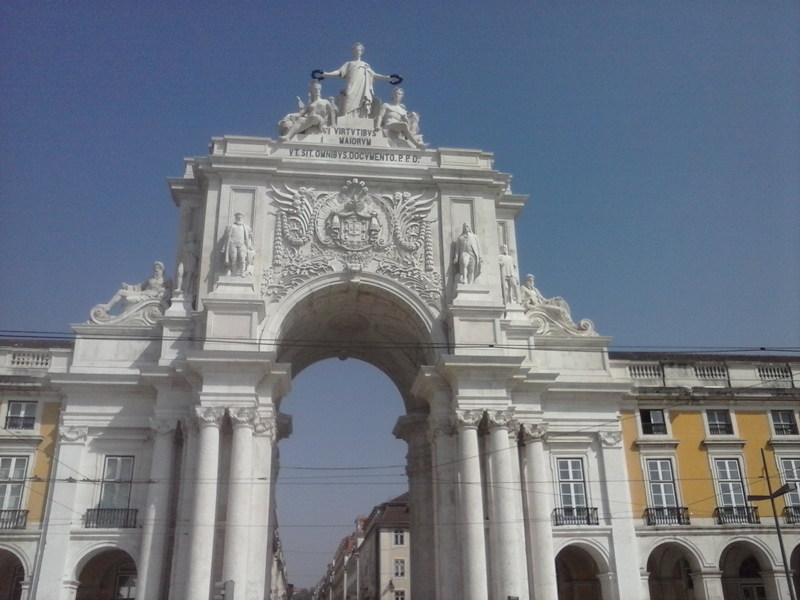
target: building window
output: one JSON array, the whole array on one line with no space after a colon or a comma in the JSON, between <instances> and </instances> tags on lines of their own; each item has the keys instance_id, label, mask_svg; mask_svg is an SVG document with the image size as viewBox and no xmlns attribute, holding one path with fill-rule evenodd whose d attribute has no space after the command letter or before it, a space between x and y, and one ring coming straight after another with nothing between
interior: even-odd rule
<instances>
[{"instance_id":1,"label":"building window","mask_svg":"<svg viewBox=\"0 0 800 600\"><path fill-rule=\"evenodd\" d=\"M405 600L406 596L405 595L405 591L403 590L396 590L394 593L394 599L397 600Z\"/></svg>"},{"instance_id":2,"label":"building window","mask_svg":"<svg viewBox=\"0 0 800 600\"><path fill-rule=\"evenodd\" d=\"M27 467L27 457L0 457L0 510L16 511L20 509L22 495Z\"/></svg>"},{"instance_id":3,"label":"building window","mask_svg":"<svg viewBox=\"0 0 800 600\"><path fill-rule=\"evenodd\" d=\"M661 508L677 506L676 490L673 475L672 465L670 459L653 459L647 461L648 475L652 502L654 507Z\"/></svg>"},{"instance_id":4,"label":"building window","mask_svg":"<svg viewBox=\"0 0 800 600\"><path fill-rule=\"evenodd\" d=\"M135 564L131 561L119 564L117 571L116 592L115 599L134 599L136 595L137 575Z\"/></svg>"},{"instance_id":5,"label":"building window","mask_svg":"<svg viewBox=\"0 0 800 600\"><path fill-rule=\"evenodd\" d=\"M404 537L404 530L400 529L395 529L393 533L393 541L394 545L398 546L402 546L405 544Z\"/></svg>"},{"instance_id":6,"label":"building window","mask_svg":"<svg viewBox=\"0 0 800 600\"><path fill-rule=\"evenodd\" d=\"M715 459L715 465L720 492L720 505L726 507L738 507L745 506L745 498L744 489L739 462L737 459Z\"/></svg>"},{"instance_id":7,"label":"building window","mask_svg":"<svg viewBox=\"0 0 800 600\"><path fill-rule=\"evenodd\" d=\"M127 509L129 506L132 481L134 457L130 456L107 456L106 460L99 509Z\"/></svg>"},{"instance_id":8,"label":"building window","mask_svg":"<svg viewBox=\"0 0 800 600\"><path fill-rule=\"evenodd\" d=\"M795 489L784 496L787 505L791 506L800 510L800 458L783 458L781 462L784 475L784 483L793 484Z\"/></svg>"},{"instance_id":9,"label":"building window","mask_svg":"<svg viewBox=\"0 0 800 600\"><path fill-rule=\"evenodd\" d=\"M562 507L567 508L586 507L585 483L581 459L558 459L559 488Z\"/></svg>"},{"instance_id":10,"label":"building window","mask_svg":"<svg viewBox=\"0 0 800 600\"><path fill-rule=\"evenodd\" d=\"M663 410L641 409L640 414L643 434L654 435L667 435L667 430L666 423Z\"/></svg>"},{"instance_id":11,"label":"building window","mask_svg":"<svg viewBox=\"0 0 800 600\"><path fill-rule=\"evenodd\" d=\"M8 410L6 418L5 429L27 430L34 429L36 413L36 402L9 402Z\"/></svg>"},{"instance_id":12,"label":"building window","mask_svg":"<svg viewBox=\"0 0 800 600\"><path fill-rule=\"evenodd\" d=\"M709 432L712 435L732 435L734 432L730 412L729 410L708 410L706 413L708 422Z\"/></svg>"},{"instance_id":13,"label":"building window","mask_svg":"<svg viewBox=\"0 0 800 600\"><path fill-rule=\"evenodd\" d=\"M394 559L394 577L406 577L405 559Z\"/></svg>"},{"instance_id":14,"label":"building window","mask_svg":"<svg viewBox=\"0 0 800 600\"><path fill-rule=\"evenodd\" d=\"M798 428L794 413L790 410L775 410L771 411L774 430L776 435L798 435Z\"/></svg>"}]
</instances>

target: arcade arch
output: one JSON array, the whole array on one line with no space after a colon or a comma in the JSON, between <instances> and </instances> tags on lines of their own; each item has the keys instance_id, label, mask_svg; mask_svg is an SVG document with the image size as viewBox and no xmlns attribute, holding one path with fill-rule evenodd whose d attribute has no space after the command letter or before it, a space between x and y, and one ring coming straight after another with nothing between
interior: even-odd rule
<instances>
[{"instance_id":1,"label":"arcade arch","mask_svg":"<svg viewBox=\"0 0 800 600\"><path fill-rule=\"evenodd\" d=\"M84 562L79 568L77 579L79 583L76 594L76 600L106 600L131 599L135 597L137 581L137 568L131 556L124 550L108 548L100 551Z\"/></svg>"},{"instance_id":2,"label":"arcade arch","mask_svg":"<svg viewBox=\"0 0 800 600\"><path fill-rule=\"evenodd\" d=\"M0 600L20 600L22 592L22 584L26 575L22 561L17 555L8 550L0 548Z\"/></svg>"},{"instance_id":3,"label":"arcade arch","mask_svg":"<svg viewBox=\"0 0 800 600\"><path fill-rule=\"evenodd\" d=\"M775 580L772 574L773 567L768 557L757 545L744 541L736 541L725 548L720 559L720 568L722 572L722 583L725 600L768 600L777 599L775 587Z\"/></svg>"},{"instance_id":4,"label":"arcade arch","mask_svg":"<svg viewBox=\"0 0 800 600\"><path fill-rule=\"evenodd\" d=\"M588 551L572 543L560 551L556 557L556 571L559 600L599 600L603 598L599 576L600 570L597 562Z\"/></svg>"},{"instance_id":5,"label":"arcade arch","mask_svg":"<svg viewBox=\"0 0 800 600\"><path fill-rule=\"evenodd\" d=\"M651 600L691 600L695 599L693 573L699 572L701 567L700 563L695 555L685 546L677 542L667 542L656 547L651 553L647 560L648 581Z\"/></svg>"}]
</instances>

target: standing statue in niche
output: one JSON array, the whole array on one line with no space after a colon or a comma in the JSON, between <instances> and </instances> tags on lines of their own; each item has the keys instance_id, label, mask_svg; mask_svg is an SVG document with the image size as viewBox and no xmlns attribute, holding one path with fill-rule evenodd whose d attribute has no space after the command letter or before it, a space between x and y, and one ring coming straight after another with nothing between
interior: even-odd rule
<instances>
[{"instance_id":1,"label":"standing statue in niche","mask_svg":"<svg viewBox=\"0 0 800 600\"><path fill-rule=\"evenodd\" d=\"M253 245L251 228L244 223L242 213L235 213L235 223L228 226L225 231L223 252L225 264L227 271L226 275L233 275L234 273L240 277L245 277L248 273L252 273L255 254Z\"/></svg>"},{"instance_id":2,"label":"standing statue in niche","mask_svg":"<svg viewBox=\"0 0 800 600\"><path fill-rule=\"evenodd\" d=\"M366 62L362 61L361 58L365 50L363 44L357 43L352 47L353 60L346 63L336 71L324 72L314 71L311 76L318 77L336 77L346 80L347 84L346 88L342 91L338 107L340 116L368 118L375 118L376 114L380 107L373 103L374 97L373 80L386 81L396 85L401 82L402 78L396 75L386 76L375 73Z\"/></svg>"},{"instance_id":3,"label":"standing statue in niche","mask_svg":"<svg viewBox=\"0 0 800 600\"><path fill-rule=\"evenodd\" d=\"M200 250L199 246L196 242L196 237L195 233L190 231L187 234L185 243L181 252L180 261L178 266L175 290L175 294L184 294L191 296L195 287L197 276L197 269L199 262Z\"/></svg>"},{"instance_id":4,"label":"standing statue in niche","mask_svg":"<svg viewBox=\"0 0 800 600\"><path fill-rule=\"evenodd\" d=\"M500 245L499 263L504 304L518 303L519 299L517 272L517 266L512 256L508 255L508 248L506 244Z\"/></svg>"},{"instance_id":5,"label":"standing statue in niche","mask_svg":"<svg viewBox=\"0 0 800 600\"><path fill-rule=\"evenodd\" d=\"M310 100L308 104L301 107L300 111L286 116L279 124L279 140L284 141L291 140L296 134L308 132L313 129L325 134L334 123L335 117L335 109L332 103L328 100L321 98L321 84L315 81L310 84Z\"/></svg>"},{"instance_id":6,"label":"standing statue in niche","mask_svg":"<svg viewBox=\"0 0 800 600\"><path fill-rule=\"evenodd\" d=\"M460 283L473 283L480 273L480 268L482 260L478 236L472 232L469 224L463 223L462 234L458 237L456 245L456 255L454 262L458 268Z\"/></svg>"},{"instance_id":7,"label":"standing statue in niche","mask_svg":"<svg viewBox=\"0 0 800 600\"><path fill-rule=\"evenodd\" d=\"M411 144L420 149L428 148L428 144L424 144L418 134L419 128L419 115L413 112L409 113L401 102L404 96L403 88L396 88L392 94L392 102L382 104L375 126L376 131L382 129L386 131L388 137L395 141L399 140L401 135Z\"/></svg>"}]
</instances>

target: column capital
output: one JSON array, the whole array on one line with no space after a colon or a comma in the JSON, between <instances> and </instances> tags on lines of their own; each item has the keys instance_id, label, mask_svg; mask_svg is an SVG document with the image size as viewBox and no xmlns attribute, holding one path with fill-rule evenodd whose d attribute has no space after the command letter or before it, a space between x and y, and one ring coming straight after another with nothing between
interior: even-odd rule
<instances>
[{"instance_id":1,"label":"column capital","mask_svg":"<svg viewBox=\"0 0 800 600\"><path fill-rule=\"evenodd\" d=\"M234 428L244 427L254 429L261 419L255 407L229 407L228 411L232 424Z\"/></svg>"},{"instance_id":2,"label":"column capital","mask_svg":"<svg viewBox=\"0 0 800 600\"><path fill-rule=\"evenodd\" d=\"M211 426L219 428L223 417L225 413L225 407L215 407L195 406L195 413L197 417L197 422L200 427L207 427Z\"/></svg>"},{"instance_id":3,"label":"column capital","mask_svg":"<svg viewBox=\"0 0 800 600\"><path fill-rule=\"evenodd\" d=\"M177 420L170 418L161 418L151 417L149 420L151 429L156 436L172 434L175 430L177 425Z\"/></svg>"},{"instance_id":4,"label":"column capital","mask_svg":"<svg viewBox=\"0 0 800 600\"><path fill-rule=\"evenodd\" d=\"M486 411L488 425L490 430L499 429L507 429L510 431L516 431L519 427L519 423L513 418L514 414L513 408L501 411L497 410L492 410Z\"/></svg>"},{"instance_id":5,"label":"column capital","mask_svg":"<svg viewBox=\"0 0 800 600\"><path fill-rule=\"evenodd\" d=\"M455 416L454 423L457 428L477 428L483 418L484 414L484 410L462 410L460 409L455 411Z\"/></svg>"},{"instance_id":6,"label":"column capital","mask_svg":"<svg viewBox=\"0 0 800 600\"><path fill-rule=\"evenodd\" d=\"M521 425L522 437L524 443L527 444L533 442L542 442L546 437L548 430L548 425L544 423L526 423Z\"/></svg>"},{"instance_id":7,"label":"column capital","mask_svg":"<svg viewBox=\"0 0 800 600\"><path fill-rule=\"evenodd\" d=\"M59 427L59 438L61 443L80 444L85 444L88 437L88 426L83 426L63 425Z\"/></svg>"}]
</instances>

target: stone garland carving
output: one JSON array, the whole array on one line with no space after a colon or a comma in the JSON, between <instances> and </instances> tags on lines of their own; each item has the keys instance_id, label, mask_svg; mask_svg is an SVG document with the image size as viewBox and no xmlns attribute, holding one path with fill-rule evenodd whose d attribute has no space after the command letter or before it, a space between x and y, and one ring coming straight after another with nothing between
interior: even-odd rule
<instances>
[{"instance_id":1,"label":"stone garland carving","mask_svg":"<svg viewBox=\"0 0 800 600\"><path fill-rule=\"evenodd\" d=\"M534 276L528 273L525 283L520 289L520 302L527 316L535 327L537 335L554 336L596 336L593 323L588 319L583 319L577 325L571 320L570 309L566 301L559 297L547 299L534 287Z\"/></svg>"},{"instance_id":2,"label":"stone garland carving","mask_svg":"<svg viewBox=\"0 0 800 600\"><path fill-rule=\"evenodd\" d=\"M429 304L438 308L442 295L441 275L435 271L430 223L426 221L433 207L436 196L425 198L405 192L378 195L370 193L364 182L353 178L337 192L324 192L302 186L296 190L286 186L286 192L273 188L273 198L279 209L276 219L272 267L263 271L261 293L274 302L280 300L294 287L316 276L338 270L356 272L369 269L403 283Z\"/></svg>"},{"instance_id":3,"label":"stone garland carving","mask_svg":"<svg viewBox=\"0 0 800 600\"><path fill-rule=\"evenodd\" d=\"M95 306L90 313L90 323L106 325L154 325L159 317L164 314L169 305L169 301L172 291L172 283L170 279L164 276L164 263L157 261L153 265L154 272L152 277L140 284L132 285L123 283L121 287L108 303ZM118 303L122 303L121 313L113 315L109 313Z\"/></svg>"},{"instance_id":4,"label":"stone garland carving","mask_svg":"<svg viewBox=\"0 0 800 600\"><path fill-rule=\"evenodd\" d=\"M598 432L598 436L603 446L608 447L615 447L620 445L622 440L622 433L618 431L606 431L602 432Z\"/></svg>"},{"instance_id":5,"label":"stone garland carving","mask_svg":"<svg viewBox=\"0 0 800 600\"><path fill-rule=\"evenodd\" d=\"M59 439L63 442L68 443L85 442L88 437L88 427L84 426L61 426L58 431Z\"/></svg>"}]
</instances>

